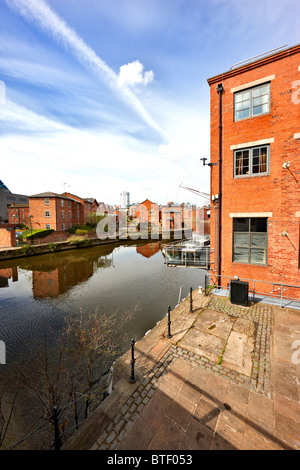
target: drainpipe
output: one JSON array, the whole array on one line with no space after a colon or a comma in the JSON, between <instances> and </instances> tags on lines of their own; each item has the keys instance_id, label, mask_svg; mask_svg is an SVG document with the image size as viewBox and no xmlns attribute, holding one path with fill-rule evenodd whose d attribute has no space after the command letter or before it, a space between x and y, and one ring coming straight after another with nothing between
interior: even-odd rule
<instances>
[{"instance_id":1,"label":"drainpipe","mask_svg":"<svg viewBox=\"0 0 300 470\"><path fill-rule=\"evenodd\" d=\"M219 95L219 158L218 162L219 168L219 182L218 205L219 211L218 232L218 286L221 287L221 264L222 258L221 254L221 250L222 220L222 94L224 90L223 83L217 85L217 91Z\"/></svg>"}]
</instances>

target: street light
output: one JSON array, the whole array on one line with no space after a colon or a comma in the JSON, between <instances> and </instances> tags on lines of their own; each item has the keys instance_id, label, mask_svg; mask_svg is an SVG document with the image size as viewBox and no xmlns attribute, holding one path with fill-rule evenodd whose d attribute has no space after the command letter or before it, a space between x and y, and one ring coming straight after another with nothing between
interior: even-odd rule
<instances>
[{"instance_id":1,"label":"street light","mask_svg":"<svg viewBox=\"0 0 300 470\"><path fill-rule=\"evenodd\" d=\"M31 219L33 216L29 214L28 215L30 227L30 237L32 237L32 224ZM30 238L31 242L32 244L32 238Z\"/></svg>"}]
</instances>

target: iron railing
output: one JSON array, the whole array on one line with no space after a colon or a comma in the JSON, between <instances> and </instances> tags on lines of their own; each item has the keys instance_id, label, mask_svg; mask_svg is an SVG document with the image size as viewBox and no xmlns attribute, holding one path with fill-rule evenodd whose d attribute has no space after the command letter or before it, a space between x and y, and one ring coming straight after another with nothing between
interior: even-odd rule
<instances>
[{"instance_id":1,"label":"iron railing","mask_svg":"<svg viewBox=\"0 0 300 470\"><path fill-rule=\"evenodd\" d=\"M165 259L165 264L168 266L181 266L190 267L192 266L208 270L210 265L210 247L208 246L190 247L184 244L178 245L165 245L163 250L163 254Z\"/></svg>"},{"instance_id":2,"label":"iron railing","mask_svg":"<svg viewBox=\"0 0 300 470\"><path fill-rule=\"evenodd\" d=\"M300 308L300 285L295 285L276 282L257 280L252 279L238 278L238 280L249 283L249 294L251 294L251 301L258 301L274 299L282 307L287 306L288 302L294 302L299 303ZM230 286L231 280L235 280L237 276L229 276L212 274L205 276L205 295L207 296L212 290L216 289L220 290L224 289L230 293Z\"/></svg>"}]
</instances>

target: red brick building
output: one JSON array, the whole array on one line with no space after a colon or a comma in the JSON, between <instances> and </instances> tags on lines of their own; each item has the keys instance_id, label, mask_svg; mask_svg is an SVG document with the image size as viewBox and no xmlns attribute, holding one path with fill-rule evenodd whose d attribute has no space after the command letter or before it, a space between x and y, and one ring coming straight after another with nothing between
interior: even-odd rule
<instances>
[{"instance_id":1,"label":"red brick building","mask_svg":"<svg viewBox=\"0 0 300 470\"><path fill-rule=\"evenodd\" d=\"M14 203L9 206L8 207L8 220L9 224L14 224L12 225L17 226L21 224L28 226L29 222L28 213L29 215L29 204L14 204Z\"/></svg>"},{"instance_id":2,"label":"red brick building","mask_svg":"<svg viewBox=\"0 0 300 470\"><path fill-rule=\"evenodd\" d=\"M90 217L93 212L93 208L95 205L91 200L87 199L80 198L80 197L67 192L66 192L62 194L76 201L77 203L77 210L79 211L80 217L79 215L80 220L84 220L79 224L81 225L85 225L87 221L88 222Z\"/></svg>"},{"instance_id":3,"label":"red brick building","mask_svg":"<svg viewBox=\"0 0 300 470\"><path fill-rule=\"evenodd\" d=\"M29 197L29 212L30 226L34 229L53 229L56 231L64 231L74 225L84 225L84 206L76 200L65 195L62 195L50 192L46 192L30 196Z\"/></svg>"},{"instance_id":4,"label":"red brick building","mask_svg":"<svg viewBox=\"0 0 300 470\"><path fill-rule=\"evenodd\" d=\"M300 199L300 44L262 57L229 70L208 80L211 96L211 211L210 215L211 253L211 272L217 275L230 276L278 283L300 285L299 255ZM261 284L259 288L269 292L271 285Z\"/></svg>"},{"instance_id":5,"label":"red brick building","mask_svg":"<svg viewBox=\"0 0 300 470\"><path fill-rule=\"evenodd\" d=\"M86 198L85 201L90 203L91 205L91 210L93 214L96 214L97 210L98 210L99 204L95 198Z\"/></svg>"},{"instance_id":6,"label":"red brick building","mask_svg":"<svg viewBox=\"0 0 300 470\"><path fill-rule=\"evenodd\" d=\"M162 228L162 230L168 230L170 229L181 230L183 226L184 217L183 210L181 205L173 204L175 203L171 202L165 205L160 206L160 217ZM192 220L188 218L190 217L186 217L186 220Z\"/></svg>"},{"instance_id":7,"label":"red brick building","mask_svg":"<svg viewBox=\"0 0 300 470\"><path fill-rule=\"evenodd\" d=\"M158 227L159 223L159 208L158 204L154 203L148 199L146 199L141 203L136 206L136 219L137 223L144 222L150 222Z\"/></svg>"}]
</instances>

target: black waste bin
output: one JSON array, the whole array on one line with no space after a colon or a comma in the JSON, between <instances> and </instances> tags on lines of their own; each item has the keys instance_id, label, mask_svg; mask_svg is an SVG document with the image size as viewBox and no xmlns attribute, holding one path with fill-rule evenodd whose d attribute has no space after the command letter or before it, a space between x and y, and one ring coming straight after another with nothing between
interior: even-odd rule
<instances>
[{"instance_id":1,"label":"black waste bin","mask_svg":"<svg viewBox=\"0 0 300 470\"><path fill-rule=\"evenodd\" d=\"M244 306L248 306L249 283L247 282L236 280L231 280L230 289L230 299L231 303Z\"/></svg>"}]
</instances>

